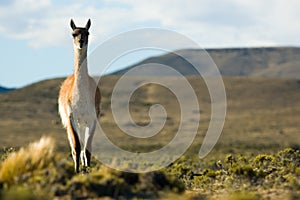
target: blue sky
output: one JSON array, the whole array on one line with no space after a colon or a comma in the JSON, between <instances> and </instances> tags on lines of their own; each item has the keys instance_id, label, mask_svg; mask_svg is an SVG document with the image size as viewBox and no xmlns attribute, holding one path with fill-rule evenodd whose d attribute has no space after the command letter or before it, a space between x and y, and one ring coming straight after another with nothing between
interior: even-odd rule
<instances>
[{"instance_id":1,"label":"blue sky","mask_svg":"<svg viewBox=\"0 0 300 200\"><path fill-rule=\"evenodd\" d=\"M248 47L275 46L300 46L300 1L294 0L254 0L250 1L230 0L163 0L157 1L135 0L101 0L80 1L62 0L0 0L0 50L1 62L0 85L10 87L21 87L45 79L57 77L65 77L73 72L73 51L71 33L69 22L72 17L78 26L84 26L89 17L92 21L89 51L92 51L95 47L114 35L137 28L150 27L164 28L176 31L187 36L195 41L203 48ZM113 69L125 67L151 55L156 55L160 52L148 51L129 56L116 64Z\"/></svg>"}]
</instances>

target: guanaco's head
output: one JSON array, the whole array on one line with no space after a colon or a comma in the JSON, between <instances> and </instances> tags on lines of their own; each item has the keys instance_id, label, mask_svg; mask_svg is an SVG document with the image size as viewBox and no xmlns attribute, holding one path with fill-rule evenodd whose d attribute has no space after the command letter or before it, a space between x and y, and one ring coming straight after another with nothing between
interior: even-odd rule
<instances>
[{"instance_id":1,"label":"guanaco's head","mask_svg":"<svg viewBox=\"0 0 300 200\"><path fill-rule=\"evenodd\" d=\"M71 18L70 25L73 31L72 33L74 46L79 49L86 48L88 44L88 39L89 31L88 31L91 25L91 20L89 19L85 27L76 27L76 26L73 20Z\"/></svg>"}]
</instances>

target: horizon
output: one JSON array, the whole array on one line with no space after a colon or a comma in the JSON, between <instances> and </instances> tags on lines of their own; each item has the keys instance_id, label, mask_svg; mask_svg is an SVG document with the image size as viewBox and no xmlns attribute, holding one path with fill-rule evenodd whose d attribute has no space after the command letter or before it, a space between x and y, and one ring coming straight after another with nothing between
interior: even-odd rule
<instances>
[{"instance_id":1,"label":"horizon","mask_svg":"<svg viewBox=\"0 0 300 200\"><path fill-rule=\"evenodd\" d=\"M98 45L117 35L131 30L149 27L153 27L175 31L191 39L205 49L210 49L268 47L300 47L300 26L297 22L300 18L300 14L297 10L300 6L300 2L279 0L273 1L262 1L256 0L249 2L241 2L234 0L217 3L205 0L198 1L194 0L187 2L163 0L158 3L134 0L126 1L122 0L106 1L73 2L52 0L9 0L0 2L0 42L4 48L0 48L1 64L0 86L18 88L42 80L58 77L65 77L73 73L73 52L71 30L69 23L72 18L77 26L84 26L87 20L91 19L89 52L93 51ZM158 51L146 51L124 58L117 65L111 66L111 71L120 70L147 58L159 55ZM182 45L182 49L187 47Z\"/></svg>"},{"instance_id":2,"label":"horizon","mask_svg":"<svg viewBox=\"0 0 300 200\"><path fill-rule=\"evenodd\" d=\"M205 49L205 51L226 50L233 50L252 49L281 49L279 48L285 49L292 48L296 49L300 49L300 47L296 46L260 46L255 47L235 47L209 48ZM21 87L9 87L0 84L0 88L5 89L14 89L12 90L19 89L32 85L40 82L49 80L54 79L62 79L67 78L67 77L72 74L69 74L65 76L51 77L47 78L38 80L33 82L29 82L28 84L20 86ZM171 52L169 52L165 53L164 53L156 55L143 58L126 66L122 68L119 68L113 71L108 72L110 73L106 73L103 75L110 75L121 70L123 70L131 67L150 58L155 57L159 57L167 54ZM173 51L172 52L180 51L185 50L200 50L196 48L192 49L194 48L188 49L189 48L185 49L180 49ZM91 76L97 77L97 75L93 75Z\"/></svg>"},{"instance_id":3,"label":"horizon","mask_svg":"<svg viewBox=\"0 0 300 200\"><path fill-rule=\"evenodd\" d=\"M291 48L300 49L300 46L258 46L256 47L232 47L210 48L203 49L206 51L225 50L232 50L251 49L272 49L287 48L285 49ZM109 75L119 71L125 69L129 68L143 61L153 57L157 57L162 56L166 54L171 53L169 52L165 52L160 54L155 55L151 55L135 60L127 65L123 67L121 67L111 71L108 72L110 73L106 73L103 75ZM65 78L72 74L68 74L65 76L50 77L38 80L32 82L28 82L27 84L16 87L8 87L5 85L1 85L1 82L0 84L0 88L7 89L18 89L29 86L36 83L43 81L54 79ZM182 48L184 49L179 49L172 51L173 52L184 50L200 50L197 48ZM92 76L96 76L98 75L92 74Z\"/></svg>"}]
</instances>

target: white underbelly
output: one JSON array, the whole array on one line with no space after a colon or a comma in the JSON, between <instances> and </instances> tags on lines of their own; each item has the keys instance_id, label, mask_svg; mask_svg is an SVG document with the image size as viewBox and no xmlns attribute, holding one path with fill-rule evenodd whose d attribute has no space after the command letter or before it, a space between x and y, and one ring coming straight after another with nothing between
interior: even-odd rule
<instances>
[{"instance_id":1,"label":"white underbelly","mask_svg":"<svg viewBox=\"0 0 300 200\"><path fill-rule=\"evenodd\" d=\"M73 105L71 105L72 115L77 131L81 132L79 133L85 132L86 127L87 128L91 128L93 125L96 119L96 113L95 108L92 102L87 99L83 99L76 102L75 101Z\"/></svg>"}]
</instances>

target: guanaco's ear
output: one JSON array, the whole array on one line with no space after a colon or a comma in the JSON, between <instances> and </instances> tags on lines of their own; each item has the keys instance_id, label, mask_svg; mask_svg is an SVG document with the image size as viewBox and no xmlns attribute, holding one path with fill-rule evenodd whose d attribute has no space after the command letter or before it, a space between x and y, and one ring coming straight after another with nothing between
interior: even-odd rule
<instances>
[{"instance_id":1,"label":"guanaco's ear","mask_svg":"<svg viewBox=\"0 0 300 200\"><path fill-rule=\"evenodd\" d=\"M73 20L74 19L71 19L70 24L70 25L73 30L76 29L76 26Z\"/></svg>"},{"instance_id":2,"label":"guanaco's ear","mask_svg":"<svg viewBox=\"0 0 300 200\"><path fill-rule=\"evenodd\" d=\"M91 25L91 20L89 19L85 27L88 31Z\"/></svg>"}]
</instances>

